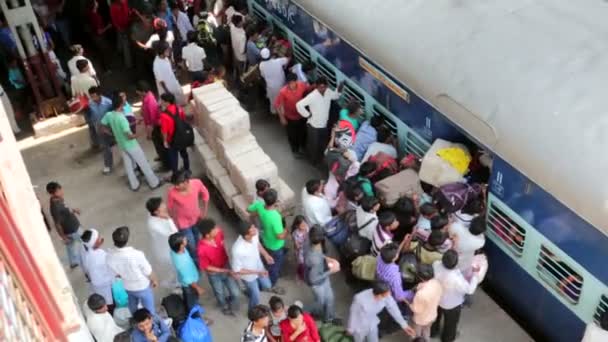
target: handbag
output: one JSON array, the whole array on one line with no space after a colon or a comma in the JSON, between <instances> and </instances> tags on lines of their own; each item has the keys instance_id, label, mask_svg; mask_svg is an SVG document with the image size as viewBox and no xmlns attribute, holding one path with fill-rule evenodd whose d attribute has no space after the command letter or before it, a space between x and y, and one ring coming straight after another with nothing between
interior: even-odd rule
<instances>
[{"instance_id":1,"label":"handbag","mask_svg":"<svg viewBox=\"0 0 608 342\"><path fill-rule=\"evenodd\" d=\"M363 255L357 257L352 263L352 272L353 276L359 279L367 281L374 281L376 277L377 258L371 255Z\"/></svg>"}]
</instances>

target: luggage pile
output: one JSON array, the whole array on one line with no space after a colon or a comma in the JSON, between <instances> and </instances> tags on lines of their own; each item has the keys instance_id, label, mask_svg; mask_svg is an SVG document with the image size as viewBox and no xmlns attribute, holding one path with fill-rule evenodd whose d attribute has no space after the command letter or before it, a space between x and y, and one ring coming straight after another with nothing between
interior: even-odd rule
<instances>
[{"instance_id":1,"label":"luggage pile","mask_svg":"<svg viewBox=\"0 0 608 342\"><path fill-rule=\"evenodd\" d=\"M255 182L259 179L266 179L278 192L281 212L285 216L293 215L295 208L295 194L287 184L279 177L277 166L258 144L256 138L251 134L249 113L242 108L236 98L219 82L193 89L195 124L200 135L196 135L195 147L201 156L206 174L210 181L216 186L229 208L232 208L241 219L248 220L247 206L255 199Z\"/></svg>"}]
</instances>

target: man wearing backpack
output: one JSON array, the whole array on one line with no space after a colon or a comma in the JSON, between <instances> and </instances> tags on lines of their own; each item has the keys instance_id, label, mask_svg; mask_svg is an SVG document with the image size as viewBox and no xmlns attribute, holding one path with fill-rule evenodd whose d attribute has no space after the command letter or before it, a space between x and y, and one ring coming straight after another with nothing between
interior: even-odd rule
<instances>
[{"instance_id":1,"label":"man wearing backpack","mask_svg":"<svg viewBox=\"0 0 608 342\"><path fill-rule=\"evenodd\" d=\"M174 95L170 93L162 93L160 103L162 110L160 117L160 128L163 136L165 148L168 148L168 154L169 164L173 175L177 174L179 164L178 155L181 156L184 170L189 171L190 167L189 157L187 147L191 146L193 142L193 135L192 127L185 122L186 117L182 108L176 104L176 99Z\"/></svg>"}]
</instances>

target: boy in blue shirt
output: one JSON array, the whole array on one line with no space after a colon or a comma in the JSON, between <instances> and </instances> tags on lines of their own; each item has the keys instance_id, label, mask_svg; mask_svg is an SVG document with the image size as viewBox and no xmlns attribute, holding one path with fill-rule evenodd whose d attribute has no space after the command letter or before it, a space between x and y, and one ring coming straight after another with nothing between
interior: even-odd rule
<instances>
[{"instance_id":1,"label":"boy in blue shirt","mask_svg":"<svg viewBox=\"0 0 608 342\"><path fill-rule=\"evenodd\" d=\"M172 234L169 238L169 245L171 249L171 259L176 270L178 280L182 288L184 300L188 311L199 302L199 296L203 293L203 289L198 285L199 277L199 273L192 258L187 250L187 238L180 232Z\"/></svg>"}]
</instances>

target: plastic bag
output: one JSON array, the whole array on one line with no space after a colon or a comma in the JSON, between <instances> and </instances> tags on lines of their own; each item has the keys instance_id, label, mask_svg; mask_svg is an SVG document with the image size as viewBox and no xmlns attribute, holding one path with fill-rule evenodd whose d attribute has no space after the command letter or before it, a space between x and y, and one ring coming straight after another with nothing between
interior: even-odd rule
<instances>
[{"instance_id":1,"label":"plastic bag","mask_svg":"<svg viewBox=\"0 0 608 342\"><path fill-rule=\"evenodd\" d=\"M127 307L128 305L128 295L124 287L122 279L115 279L113 283L112 284L112 294L114 301L115 304L117 308L123 307Z\"/></svg>"},{"instance_id":2,"label":"plastic bag","mask_svg":"<svg viewBox=\"0 0 608 342\"><path fill-rule=\"evenodd\" d=\"M179 337L185 342L212 342L212 337L209 329L202 317L204 310L201 306L195 305L191 310L186 321L182 325L179 330Z\"/></svg>"}]
</instances>

